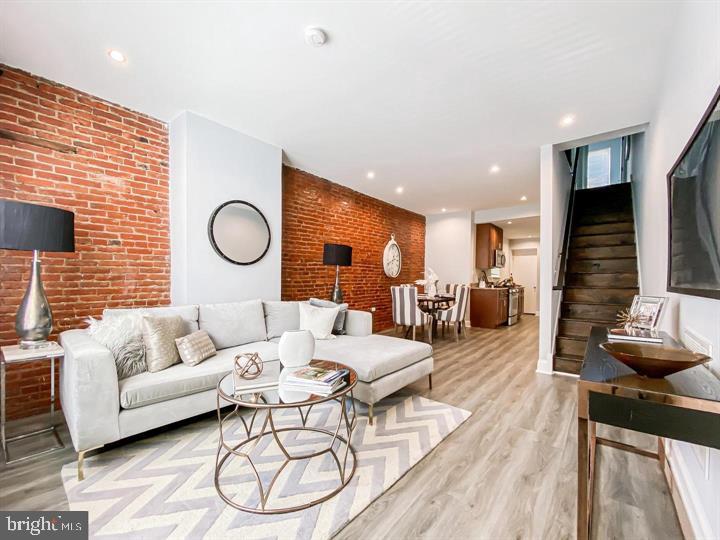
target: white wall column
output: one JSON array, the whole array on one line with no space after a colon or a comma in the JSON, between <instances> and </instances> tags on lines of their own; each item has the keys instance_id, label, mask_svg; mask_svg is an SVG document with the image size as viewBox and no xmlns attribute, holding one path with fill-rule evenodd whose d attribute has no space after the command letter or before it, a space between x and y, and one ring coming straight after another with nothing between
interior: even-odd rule
<instances>
[{"instance_id":1,"label":"white wall column","mask_svg":"<svg viewBox=\"0 0 720 540\"><path fill-rule=\"evenodd\" d=\"M185 111L170 123L170 162L171 296L173 304L228 302L254 298L280 299L281 289L282 197L282 150L193 113ZM269 250L263 259L253 265L241 266L223 260L212 248L208 234L208 221L214 209L228 200L241 200L253 203L265 216L271 229L271 241Z\"/></svg>"}]
</instances>

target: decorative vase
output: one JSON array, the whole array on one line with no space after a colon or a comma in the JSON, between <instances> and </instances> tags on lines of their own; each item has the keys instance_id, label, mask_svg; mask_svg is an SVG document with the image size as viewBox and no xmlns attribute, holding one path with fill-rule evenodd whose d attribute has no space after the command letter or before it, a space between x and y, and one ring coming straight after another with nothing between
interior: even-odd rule
<instances>
[{"instance_id":1,"label":"decorative vase","mask_svg":"<svg viewBox=\"0 0 720 540\"><path fill-rule=\"evenodd\" d=\"M315 350L315 340L311 332L307 330L285 331L279 342L279 350L278 348L280 362L284 368L298 367L307 365L313 358Z\"/></svg>"}]
</instances>

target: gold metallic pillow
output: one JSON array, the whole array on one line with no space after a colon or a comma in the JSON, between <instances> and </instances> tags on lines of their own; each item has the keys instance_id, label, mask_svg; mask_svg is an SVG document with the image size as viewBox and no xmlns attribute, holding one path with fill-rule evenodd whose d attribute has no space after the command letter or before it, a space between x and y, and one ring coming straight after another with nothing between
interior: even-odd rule
<instances>
[{"instance_id":1,"label":"gold metallic pillow","mask_svg":"<svg viewBox=\"0 0 720 540\"><path fill-rule=\"evenodd\" d=\"M159 372L181 361L175 342L176 339L182 337L185 333L185 325L183 320L180 316L162 317L153 317L149 316L143 318L142 331L146 354L147 367L149 372Z\"/></svg>"},{"instance_id":2,"label":"gold metallic pillow","mask_svg":"<svg viewBox=\"0 0 720 540\"><path fill-rule=\"evenodd\" d=\"M206 359L216 355L216 349L211 339L205 330L198 330L186 336L176 339L175 342L182 362L190 366L194 366Z\"/></svg>"}]
</instances>

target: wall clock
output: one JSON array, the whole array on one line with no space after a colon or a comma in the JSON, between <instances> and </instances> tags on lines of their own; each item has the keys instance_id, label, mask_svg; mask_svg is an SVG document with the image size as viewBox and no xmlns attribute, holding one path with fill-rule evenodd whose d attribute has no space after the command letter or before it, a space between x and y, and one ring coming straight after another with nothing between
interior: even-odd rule
<instances>
[{"instance_id":1,"label":"wall clock","mask_svg":"<svg viewBox=\"0 0 720 540\"><path fill-rule=\"evenodd\" d=\"M391 238L385 247L383 255L383 264L385 273L388 277L395 278L400 274L402 263L402 257L400 248L395 239L395 235L391 233Z\"/></svg>"}]
</instances>

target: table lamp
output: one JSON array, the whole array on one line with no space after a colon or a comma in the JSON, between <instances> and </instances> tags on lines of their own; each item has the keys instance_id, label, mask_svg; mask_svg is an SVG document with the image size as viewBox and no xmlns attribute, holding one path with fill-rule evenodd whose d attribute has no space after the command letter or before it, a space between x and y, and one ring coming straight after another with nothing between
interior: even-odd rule
<instances>
[{"instance_id":1,"label":"table lamp","mask_svg":"<svg viewBox=\"0 0 720 540\"><path fill-rule=\"evenodd\" d=\"M24 349L40 348L48 345L47 339L52 330L52 313L41 280L40 251L63 252L74 252L74 213L57 208L9 200L0 200L0 249L21 250L33 250L33 257L29 284L16 316L15 328L20 340L20 347Z\"/></svg>"},{"instance_id":2,"label":"table lamp","mask_svg":"<svg viewBox=\"0 0 720 540\"><path fill-rule=\"evenodd\" d=\"M339 304L343 302L343 295L340 288L339 271L339 266L351 266L352 256L352 246L337 244L331 244L325 243L323 253L323 265L336 265L336 275L335 284L331 296L332 301Z\"/></svg>"}]
</instances>

